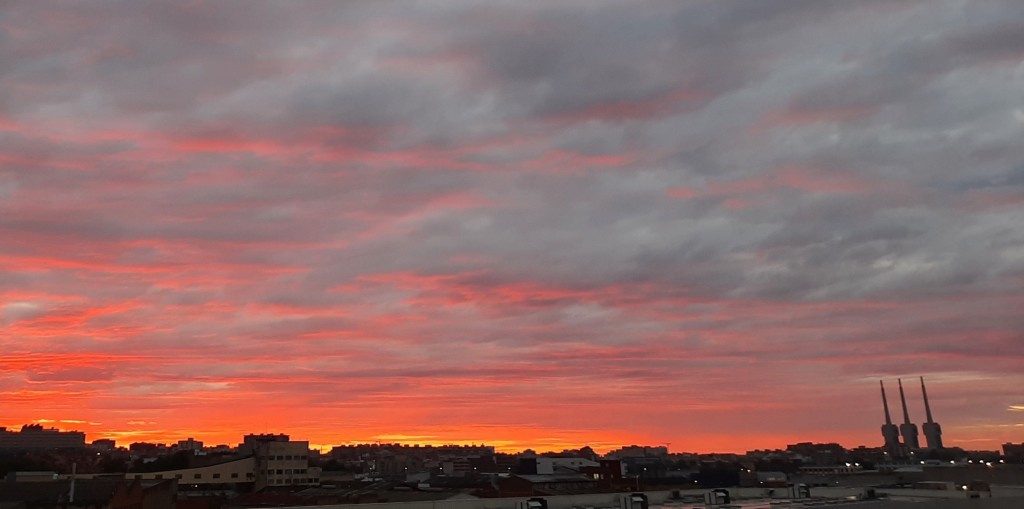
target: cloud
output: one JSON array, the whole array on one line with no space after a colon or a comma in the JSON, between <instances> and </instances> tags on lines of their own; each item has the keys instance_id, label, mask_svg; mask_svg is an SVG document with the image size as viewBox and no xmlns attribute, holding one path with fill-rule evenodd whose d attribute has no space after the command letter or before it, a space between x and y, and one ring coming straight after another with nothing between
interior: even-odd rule
<instances>
[{"instance_id":1,"label":"cloud","mask_svg":"<svg viewBox=\"0 0 1024 509\"><path fill-rule=\"evenodd\" d=\"M100 368L80 367L68 369L58 369L51 371L32 371L27 374L27 380L35 382L63 382L72 381L81 382L102 381L111 380L114 374L108 370Z\"/></svg>"},{"instance_id":2,"label":"cloud","mask_svg":"<svg viewBox=\"0 0 1024 509\"><path fill-rule=\"evenodd\" d=\"M168 430L229 443L259 421L320 443L399 437L491 441L512 448L669 441L683 449L778 447L786 439L877 443L875 379L922 374L933 380L933 410L958 439L996 441L967 417L1006 425L1006 387L1020 378L1024 261L1020 114L1021 7L1015 2L983 1L965 11L959 1L837 2L648 1L640 8L590 1L552 5L468 1L409 5L313 2L301 10L254 2L66 5L59 15L30 2L0 6L0 311L0 402L15 421L43 414L144 427L159 421L163 430L106 429L106 435L150 440L179 439ZM664 420L638 424L635 417L657 410Z\"/></svg>"}]
</instances>

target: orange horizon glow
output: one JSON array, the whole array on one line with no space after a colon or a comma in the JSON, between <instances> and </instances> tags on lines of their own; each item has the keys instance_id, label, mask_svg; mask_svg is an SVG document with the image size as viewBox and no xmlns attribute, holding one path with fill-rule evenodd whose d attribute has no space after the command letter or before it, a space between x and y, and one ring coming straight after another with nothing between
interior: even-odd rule
<instances>
[{"instance_id":1,"label":"orange horizon glow","mask_svg":"<svg viewBox=\"0 0 1024 509\"><path fill-rule=\"evenodd\" d=\"M742 454L749 451L784 449L788 445L802 442L837 443L849 449L860 446L879 447L878 440L868 434L860 433L844 436L834 436L819 432L802 435L784 435L714 434L692 437L669 436L667 441L636 434L632 435L591 430L565 430L553 432L542 428L490 427L467 426L461 429L443 429L417 428L408 432L394 431L377 433L354 431L343 433L299 426L289 428L268 424L262 427L212 430L186 427L170 431L152 421L130 421L120 430L114 430L99 422L71 419L37 419L23 424L38 424L63 431L85 431L87 443L100 439L114 439L121 448L137 442L173 445L179 441L191 438L201 441L208 447L218 445L237 446L246 434L287 434L293 440L308 441L311 448L326 452L335 446L367 444L395 444L409 446L482 445L493 446L497 452L514 454L530 449L538 453L555 452L590 447L600 455L625 446L669 447L669 453L726 454ZM999 451L1002 444L1013 440L1020 426L1007 426L1000 432L993 433L991 426L981 425L976 427L960 427L946 432L947 446L973 450ZM8 421L4 426L11 431L18 431L21 425ZM125 430L132 426L145 426L150 429ZM503 433L495 433L493 428L502 429ZM976 438L978 433L984 433L985 438Z\"/></svg>"}]
</instances>

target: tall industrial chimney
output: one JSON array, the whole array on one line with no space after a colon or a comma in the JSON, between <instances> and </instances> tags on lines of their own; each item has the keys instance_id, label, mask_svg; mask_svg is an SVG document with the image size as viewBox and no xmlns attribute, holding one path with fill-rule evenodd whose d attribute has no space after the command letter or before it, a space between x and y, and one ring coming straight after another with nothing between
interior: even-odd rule
<instances>
[{"instance_id":1,"label":"tall industrial chimney","mask_svg":"<svg viewBox=\"0 0 1024 509\"><path fill-rule=\"evenodd\" d=\"M898 380L900 395L904 418L904 423L900 425L899 429L903 438L903 442L904 446L911 450L920 448L918 437L918 430L916 425L912 424L909 417L909 413L906 404L904 392L902 385L901 379Z\"/></svg>"},{"instance_id":2,"label":"tall industrial chimney","mask_svg":"<svg viewBox=\"0 0 1024 509\"><path fill-rule=\"evenodd\" d=\"M880 379L880 385L885 416L885 424L880 428L884 439L884 447L891 457L895 455L899 452L899 431L896 425L893 424L891 419L884 387L884 383Z\"/></svg>"},{"instance_id":3,"label":"tall industrial chimney","mask_svg":"<svg viewBox=\"0 0 1024 509\"><path fill-rule=\"evenodd\" d=\"M922 391L925 407L927 420L922 427L926 440L928 448L933 449L942 449L943 447L941 435L942 433L940 425L934 421L931 412L923 377L920 377Z\"/></svg>"}]
</instances>

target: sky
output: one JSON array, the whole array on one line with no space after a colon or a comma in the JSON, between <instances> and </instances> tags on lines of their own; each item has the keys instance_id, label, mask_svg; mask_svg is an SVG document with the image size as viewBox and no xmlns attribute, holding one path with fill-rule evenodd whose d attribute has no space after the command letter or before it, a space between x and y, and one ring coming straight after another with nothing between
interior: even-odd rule
<instances>
[{"instance_id":1,"label":"sky","mask_svg":"<svg viewBox=\"0 0 1024 509\"><path fill-rule=\"evenodd\" d=\"M302 1L227 0L214 2L4 2L0 7L0 426L40 423L128 443L185 439L236 445L244 433L279 432L322 446L355 442L488 443L506 451L667 444L672 451L742 451L810 440L878 447L883 418L877 380L885 379L895 417L900 417L896 382L904 379L912 420L925 421L918 377L923 376L947 445L987 450L1024 439L1024 4L1017 0L824 1Z\"/></svg>"}]
</instances>

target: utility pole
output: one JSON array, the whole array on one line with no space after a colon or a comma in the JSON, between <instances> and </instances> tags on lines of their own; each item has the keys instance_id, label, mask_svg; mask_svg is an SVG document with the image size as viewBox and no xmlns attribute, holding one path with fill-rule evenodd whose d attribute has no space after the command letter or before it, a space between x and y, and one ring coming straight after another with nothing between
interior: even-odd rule
<instances>
[{"instance_id":1,"label":"utility pole","mask_svg":"<svg viewBox=\"0 0 1024 509\"><path fill-rule=\"evenodd\" d=\"M70 487L69 491L68 500L69 505L74 504L75 492L75 487L77 467L77 462L73 462L72 467Z\"/></svg>"}]
</instances>

